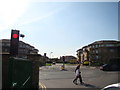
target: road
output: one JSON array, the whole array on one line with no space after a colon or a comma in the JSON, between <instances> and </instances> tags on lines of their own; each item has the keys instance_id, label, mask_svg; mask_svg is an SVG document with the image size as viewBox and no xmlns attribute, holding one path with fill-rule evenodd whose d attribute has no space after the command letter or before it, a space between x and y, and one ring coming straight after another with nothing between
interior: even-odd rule
<instances>
[{"instance_id":1,"label":"road","mask_svg":"<svg viewBox=\"0 0 120 90\"><path fill-rule=\"evenodd\" d=\"M110 71L108 72L99 70L99 68L93 67L87 67L83 66L81 67L82 77L85 84L83 85L78 84L78 85L73 84L72 81L74 79L75 75L74 71L75 67L76 66L65 66L66 70L65 71L61 71L60 68L61 65L57 64L57 65L48 66L46 67L44 66L40 68L39 78L40 82L40 88L94 88L99 90L107 85L119 82L118 76L120 75L120 72Z\"/></svg>"}]
</instances>

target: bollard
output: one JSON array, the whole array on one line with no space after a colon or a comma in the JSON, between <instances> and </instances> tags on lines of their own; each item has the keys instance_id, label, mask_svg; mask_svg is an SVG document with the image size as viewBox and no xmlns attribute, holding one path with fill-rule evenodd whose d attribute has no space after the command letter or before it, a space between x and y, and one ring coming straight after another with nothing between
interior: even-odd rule
<instances>
[{"instance_id":1,"label":"bollard","mask_svg":"<svg viewBox=\"0 0 120 90\"><path fill-rule=\"evenodd\" d=\"M65 66L63 64L61 67L61 70L65 70Z\"/></svg>"}]
</instances>

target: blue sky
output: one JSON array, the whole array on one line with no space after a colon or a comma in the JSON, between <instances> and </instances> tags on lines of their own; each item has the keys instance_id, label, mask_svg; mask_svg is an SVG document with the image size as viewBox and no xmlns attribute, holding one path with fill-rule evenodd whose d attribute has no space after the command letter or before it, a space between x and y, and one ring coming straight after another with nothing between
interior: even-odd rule
<instances>
[{"instance_id":1,"label":"blue sky","mask_svg":"<svg viewBox=\"0 0 120 90\"><path fill-rule=\"evenodd\" d=\"M2 0L5 1L1 3L0 8L0 12L2 13L0 16L0 39L9 39L10 35L11 29L16 29L20 30L20 33L25 34L25 38L23 39L19 39L21 40L34 46L35 46L35 48L39 49L39 53L43 55L45 53L47 53L47 56L50 56L50 53L53 52L51 56L52 57L59 57L65 55L72 55L76 56L76 50L95 41L104 40L118 40L118 3L116 2L42 2L34 1L34 2L26 0L22 0L18 2L14 2L15 0L13 0L15 7L10 5L14 4L11 2L8 3L9 6L6 8L4 4L6 4L6 0Z\"/></svg>"}]
</instances>

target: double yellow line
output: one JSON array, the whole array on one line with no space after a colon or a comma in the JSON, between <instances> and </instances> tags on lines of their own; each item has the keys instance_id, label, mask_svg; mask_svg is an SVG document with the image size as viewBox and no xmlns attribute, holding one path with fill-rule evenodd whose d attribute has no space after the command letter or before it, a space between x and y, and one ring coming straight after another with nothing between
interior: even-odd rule
<instances>
[{"instance_id":1,"label":"double yellow line","mask_svg":"<svg viewBox=\"0 0 120 90\"><path fill-rule=\"evenodd\" d=\"M43 84L39 82L39 86L43 89L41 90L46 90L46 86Z\"/></svg>"}]
</instances>

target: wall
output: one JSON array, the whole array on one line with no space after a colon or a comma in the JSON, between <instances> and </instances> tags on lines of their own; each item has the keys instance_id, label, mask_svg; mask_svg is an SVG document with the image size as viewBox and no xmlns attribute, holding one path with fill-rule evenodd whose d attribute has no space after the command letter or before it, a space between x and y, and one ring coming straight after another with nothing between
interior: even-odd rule
<instances>
[{"instance_id":1,"label":"wall","mask_svg":"<svg viewBox=\"0 0 120 90\"><path fill-rule=\"evenodd\" d=\"M39 68L42 64L40 63L45 63L45 58L42 56L38 54L34 55L35 54L32 54L27 56L29 60L31 60L33 64L33 78L32 76L33 84L33 88L37 88L35 89L39 88Z\"/></svg>"}]
</instances>

